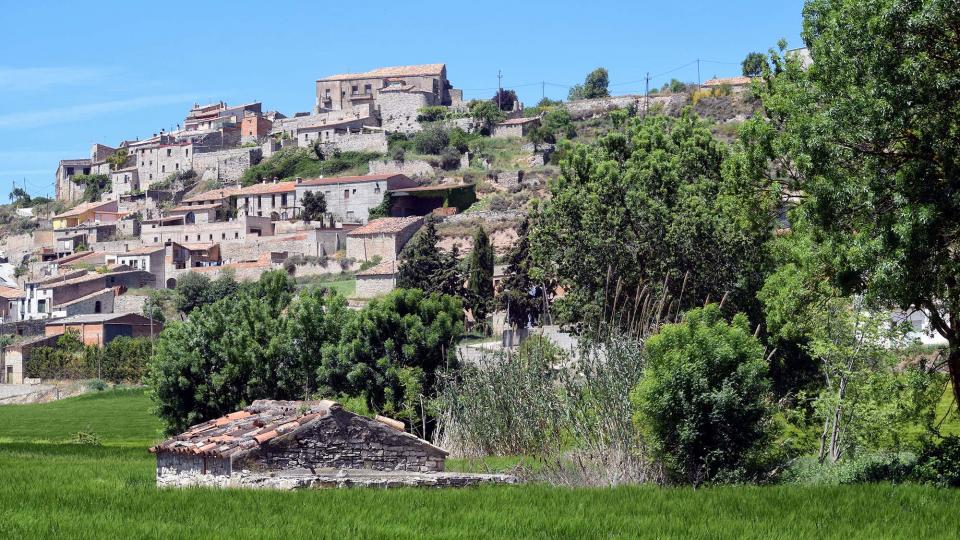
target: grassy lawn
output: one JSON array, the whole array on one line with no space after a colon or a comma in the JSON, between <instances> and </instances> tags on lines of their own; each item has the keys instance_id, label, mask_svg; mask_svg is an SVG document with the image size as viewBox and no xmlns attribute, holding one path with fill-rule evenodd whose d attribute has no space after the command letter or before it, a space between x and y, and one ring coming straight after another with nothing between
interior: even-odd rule
<instances>
[{"instance_id":1,"label":"grassy lawn","mask_svg":"<svg viewBox=\"0 0 960 540\"><path fill-rule=\"evenodd\" d=\"M343 273L341 274L334 274L318 276L308 276L297 279L298 286L304 287L313 285L327 287L348 298L354 296L356 285L356 279L354 275L350 273Z\"/></svg>"},{"instance_id":2,"label":"grassy lawn","mask_svg":"<svg viewBox=\"0 0 960 540\"><path fill-rule=\"evenodd\" d=\"M506 538L535 536L547 538L654 537L714 538L723 537L774 538L820 537L843 538L956 538L955 520L949 517L960 502L960 492L917 486L868 485L831 487L730 487L703 489L639 487L608 489L574 489L539 486L494 487L457 490L331 490L297 492L190 490L157 490L154 485L154 462L146 447L159 437L159 424L147 411L150 402L136 389L78 397L50 404L0 407L0 537L249 538L319 537L324 538ZM105 440L102 447L67 444L76 431L94 431Z\"/></svg>"}]
</instances>

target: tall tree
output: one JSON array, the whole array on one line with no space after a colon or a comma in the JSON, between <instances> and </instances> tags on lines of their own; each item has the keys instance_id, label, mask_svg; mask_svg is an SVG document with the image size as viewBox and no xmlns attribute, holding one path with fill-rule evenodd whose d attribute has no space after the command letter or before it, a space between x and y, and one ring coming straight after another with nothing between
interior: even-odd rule
<instances>
[{"instance_id":1,"label":"tall tree","mask_svg":"<svg viewBox=\"0 0 960 540\"><path fill-rule=\"evenodd\" d=\"M427 218L423 227L404 248L400 255L400 262L397 275L397 287L458 296L463 296L463 276L459 269L458 252L445 253L436 246L439 240L436 229L436 219L431 216Z\"/></svg>"},{"instance_id":2,"label":"tall tree","mask_svg":"<svg viewBox=\"0 0 960 540\"><path fill-rule=\"evenodd\" d=\"M478 227L473 239L473 247L468 260L468 287L470 299L470 307L476 320L480 322L484 321L490 309L493 299L493 290L494 254L493 247L487 234L483 227Z\"/></svg>"},{"instance_id":3,"label":"tall tree","mask_svg":"<svg viewBox=\"0 0 960 540\"><path fill-rule=\"evenodd\" d=\"M609 75L607 70L602 67L598 67L586 76L583 86L583 97L587 99L605 97L609 96L608 86L609 84Z\"/></svg>"},{"instance_id":4,"label":"tall tree","mask_svg":"<svg viewBox=\"0 0 960 540\"><path fill-rule=\"evenodd\" d=\"M498 106L501 111L512 111L515 105L519 100L514 90L500 88L490 101Z\"/></svg>"},{"instance_id":5,"label":"tall tree","mask_svg":"<svg viewBox=\"0 0 960 540\"><path fill-rule=\"evenodd\" d=\"M721 174L727 148L713 137L705 124L688 110L678 119L656 116L629 119L623 130L604 135L595 144L573 147L560 163L560 178L551 185L551 195L530 237L537 266L558 279L568 293L558 305L560 315L570 320L609 316L613 306L624 306L637 301L640 291L664 289L671 294L673 312L729 295L725 307L751 311L755 304L753 293L762 282L765 269L764 243L769 233L768 223L753 229L744 218L759 205L749 194L729 192Z\"/></svg>"},{"instance_id":6,"label":"tall tree","mask_svg":"<svg viewBox=\"0 0 960 540\"><path fill-rule=\"evenodd\" d=\"M518 237L507 256L507 268L506 275L501 283L498 297L498 306L507 311L507 324L524 328L531 324L538 323L545 309L544 286L536 282L531 275L534 265L530 250L529 233L530 222L528 217L522 222L517 231Z\"/></svg>"},{"instance_id":7,"label":"tall tree","mask_svg":"<svg viewBox=\"0 0 960 540\"><path fill-rule=\"evenodd\" d=\"M301 216L304 221L313 221L322 219L326 211L327 206L324 194L321 192L307 191L304 195L302 201L303 210Z\"/></svg>"},{"instance_id":8,"label":"tall tree","mask_svg":"<svg viewBox=\"0 0 960 540\"><path fill-rule=\"evenodd\" d=\"M742 75L750 77L757 77L761 75L764 68L768 65L766 57L764 54L757 52L750 52L741 63L742 71Z\"/></svg>"},{"instance_id":9,"label":"tall tree","mask_svg":"<svg viewBox=\"0 0 960 540\"><path fill-rule=\"evenodd\" d=\"M814 64L806 71L799 57L782 52L773 56L774 68L760 96L767 114L745 126L745 140L760 155L765 152L769 160L762 189L784 184L787 193L801 195L799 209L815 228L834 282L842 291L863 293L871 302L904 308L917 307L927 311L935 330L948 341L947 363L956 400L960 405L960 248L960 197L960 103L956 98L960 90L960 4L952 0L811 0L804 9L804 37Z\"/></svg>"}]
</instances>

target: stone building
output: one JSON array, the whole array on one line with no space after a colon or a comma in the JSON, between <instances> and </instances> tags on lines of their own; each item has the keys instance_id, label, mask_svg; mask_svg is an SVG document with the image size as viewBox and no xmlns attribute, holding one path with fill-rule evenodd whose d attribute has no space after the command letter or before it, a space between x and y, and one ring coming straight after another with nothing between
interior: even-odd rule
<instances>
[{"instance_id":1,"label":"stone building","mask_svg":"<svg viewBox=\"0 0 960 540\"><path fill-rule=\"evenodd\" d=\"M103 346L120 336L133 337L154 337L163 330L163 324L138 314L128 313L124 314L102 313L78 315L54 320L47 322L45 329L45 336L57 336L62 335L69 331L78 333L83 344Z\"/></svg>"},{"instance_id":2,"label":"stone building","mask_svg":"<svg viewBox=\"0 0 960 540\"><path fill-rule=\"evenodd\" d=\"M237 194L238 216L250 216L267 217L272 221L291 219L297 216L297 196L296 183L291 181L281 182L275 180L252 185L241 189Z\"/></svg>"},{"instance_id":3,"label":"stone building","mask_svg":"<svg viewBox=\"0 0 960 540\"><path fill-rule=\"evenodd\" d=\"M0 286L0 323L15 322L24 318L24 301L26 297L26 293L21 289L10 287Z\"/></svg>"},{"instance_id":4,"label":"stone building","mask_svg":"<svg viewBox=\"0 0 960 540\"><path fill-rule=\"evenodd\" d=\"M302 471L315 473L319 470L402 471L422 473L437 473L443 471L447 452L405 431L401 422L382 417L368 418L348 411L334 401L286 401L258 400L244 409L191 427L185 432L149 448L157 460L157 484L161 486L212 485L227 486L245 473L251 471L280 475Z\"/></svg>"},{"instance_id":5,"label":"stone building","mask_svg":"<svg viewBox=\"0 0 960 540\"><path fill-rule=\"evenodd\" d=\"M365 270L360 271L356 273L355 297L363 299L368 299L387 294L396 288L396 282L397 262L394 260L390 260L378 264Z\"/></svg>"},{"instance_id":6,"label":"stone building","mask_svg":"<svg viewBox=\"0 0 960 540\"><path fill-rule=\"evenodd\" d=\"M308 191L323 194L327 205L327 212L338 217L346 223L366 223L369 216L369 210L382 204L385 193L391 190L417 186L416 182L401 174L380 174L373 175L306 179L296 182L297 200L302 201L304 194Z\"/></svg>"},{"instance_id":7,"label":"stone building","mask_svg":"<svg viewBox=\"0 0 960 540\"><path fill-rule=\"evenodd\" d=\"M135 270L142 270L148 272L154 276L154 288L163 288L166 280L165 266L166 250L164 246L146 246L125 252L116 254L114 263L123 265Z\"/></svg>"},{"instance_id":8,"label":"stone building","mask_svg":"<svg viewBox=\"0 0 960 540\"><path fill-rule=\"evenodd\" d=\"M539 127L540 123L540 119L536 117L527 118L521 117L506 120L496 124L492 127L491 136L495 138L522 137L527 136L532 129Z\"/></svg>"},{"instance_id":9,"label":"stone building","mask_svg":"<svg viewBox=\"0 0 960 540\"><path fill-rule=\"evenodd\" d=\"M369 261L378 259L382 262L395 261L403 247L423 224L423 218L415 216L396 218L383 218L374 220L349 232L346 241L346 257L359 261Z\"/></svg>"},{"instance_id":10,"label":"stone building","mask_svg":"<svg viewBox=\"0 0 960 540\"><path fill-rule=\"evenodd\" d=\"M244 114L241 124L241 144L259 142L269 135L273 125L272 121L258 114L249 111Z\"/></svg>"},{"instance_id":11,"label":"stone building","mask_svg":"<svg viewBox=\"0 0 960 540\"><path fill-rule=\"evenodd\" d=\"M433 64L389 67L379 68L363 73L338 74L320 79L316 82L316 111L342 110L351 108L358 104L375 102L383 90L413 92L429 94L436 105L452 105L453 99L451 92L452 86L447 78L446 65L442 64Z\"/></svg>"},{"instance_id":12,"label":"stone building","mask_svg":"<svg viewBox=\"0 0 960 540\"><path fill-rule=\"evenodd\" d=\"M141 226L140 239L145 244L164 244L170 242L186 243L207 242L244 241L253 238L257 238L274 235L274 228L269 217L244 216L228 221L205 223L186 223L187 214L180 214L156 219L143 221Z\"/></svg>"}]
</instances>

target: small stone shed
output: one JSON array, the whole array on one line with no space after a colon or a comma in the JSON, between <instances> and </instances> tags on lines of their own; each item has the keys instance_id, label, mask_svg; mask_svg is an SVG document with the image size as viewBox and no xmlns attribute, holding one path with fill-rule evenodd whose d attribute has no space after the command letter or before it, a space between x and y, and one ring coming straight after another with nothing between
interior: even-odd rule
<instances>
[{"instance_id":1,"label":"small stone shed","mask_svg":"<svg viewBox=\"0 0 960 540\"><path fill-rule=\"evenodd\" d=\"M248 408L191 427L185 432L150 448L157 458L157 484L163 486L206 485L232 485L231 478L251 473L279 475L301 471L331 470L406 471L414 473L435 473L443 471L447 452L403 430L403 423L383 417L369 418L347 411L335 401L287 401L257 400Z\"/></svg>"}]
</instances>

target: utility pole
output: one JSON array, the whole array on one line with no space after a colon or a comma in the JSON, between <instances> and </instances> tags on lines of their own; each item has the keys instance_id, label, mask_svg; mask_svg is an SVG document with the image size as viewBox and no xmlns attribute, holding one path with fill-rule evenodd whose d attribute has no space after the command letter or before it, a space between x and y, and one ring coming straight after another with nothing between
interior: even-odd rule
<instances>
[{"instance_id":1,"label":"utility pole","mask_svg":"<svg viewBox=\"0 0 960 540\"><path fill-rule=\"evenodd\" d=\"M545 97L545 81L542 81L541 84L541 94L542 101Z\"/></svg>"},{"instance_id":2,"label":"utility pole","mask_svg":"<svg viewBox=\"0 0 960 540\"><path fill-rule=\"evenodd\" d=\"M701 59L697 58L697 70L698 86L698 90L700 89L701 85L700 64L700 60Z\"/></svg>"},{"instance_id":3,"label":"utility pole","mask_svg":"<svg viewBox=\"0 0 960 540\"><path fill-rule=\"evenodd\" d=\"M500 70L498 70L498 90L497 97L498 109L502 110L501 98L502 90L502 74Z\"/></svg>"},{"instance_id":4,"label":"utility pole","mask_svg":"<svg viewBox=\"0 0 960 540\"><path fill-rule=\"evenodd\" d=\"M644 118L646 118L648 112L649 106L649 87L650 77L649 72L646 72L645 83L645 101L644 114Z\"/></svg>"}]
</instances>

